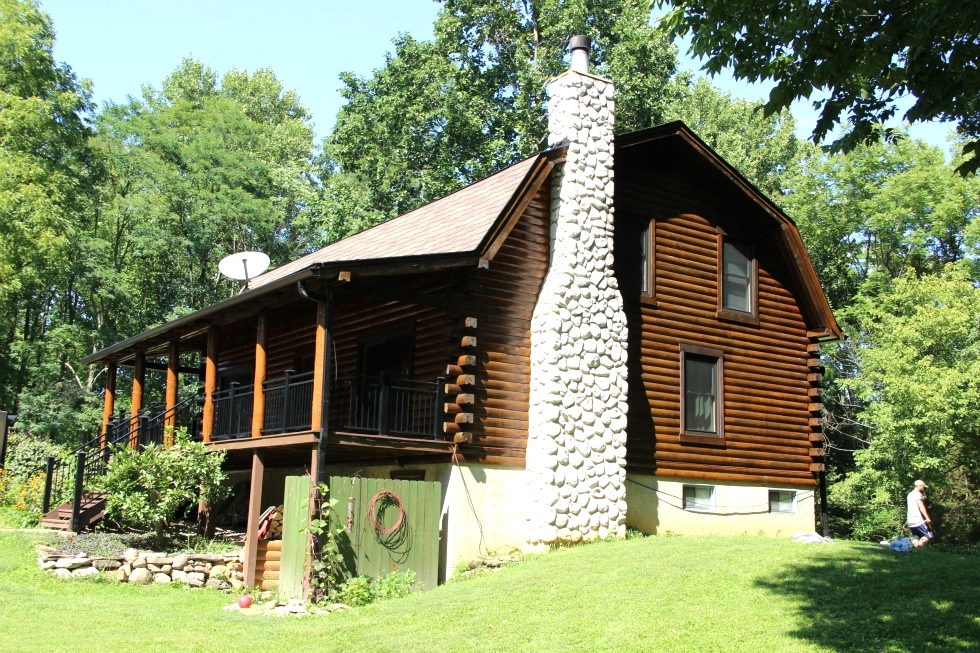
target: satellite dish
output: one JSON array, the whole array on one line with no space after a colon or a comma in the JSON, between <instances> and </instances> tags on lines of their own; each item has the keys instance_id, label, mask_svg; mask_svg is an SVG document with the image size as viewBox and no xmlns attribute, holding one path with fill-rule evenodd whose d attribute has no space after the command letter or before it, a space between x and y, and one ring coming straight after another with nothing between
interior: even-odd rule
<instances>
[{"instance_id":1,"label":"satellite dish","mask_svg":"<svg viewBox=\"0 0 980 653\"><path fill-rule=\"evenodd\" d=\"M270 263L269 257L265 253L254 251L246 251L229 255L222 259L218 265L219 272L230 279L246 281L246 289L250 279L263 273L268 267Z\"/></svg>"}]
</instances>

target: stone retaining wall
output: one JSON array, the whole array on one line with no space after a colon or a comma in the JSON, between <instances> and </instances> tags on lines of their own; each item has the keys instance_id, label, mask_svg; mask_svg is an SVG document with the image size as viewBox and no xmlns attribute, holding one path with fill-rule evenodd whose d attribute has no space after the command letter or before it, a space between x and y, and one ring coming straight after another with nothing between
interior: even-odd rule
<instances>
[{"instance_id":1,"label":"stone retaining wall","mask_svg":"<svg viewBox=\"0 0 980 653\"><path fill-rule=\"evenodd\" d=\"M243 588L243 550L232 554L178 553L173 554L127 549L121 557L101 557L57 554L49 547L38 547L40 569L52 571L58 578L65 579L92 576L102 574L118 581L142 584L182 582L193 588L204 587L227 591Z\"/></svg>"}]
</instances>

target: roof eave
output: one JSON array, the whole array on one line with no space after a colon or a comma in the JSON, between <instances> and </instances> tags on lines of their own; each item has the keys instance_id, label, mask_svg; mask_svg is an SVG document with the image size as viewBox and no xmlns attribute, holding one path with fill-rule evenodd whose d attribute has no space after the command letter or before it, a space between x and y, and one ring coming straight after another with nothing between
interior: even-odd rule
<instances>
[{"instance_id":1,"label":"roof eave","mask_svg":"<svg viewBox=\"0 0 980 653\"><path fill-rule=\"evenodd\" d=\"M194 325L207 325L210 318L225 311L312 277L326 278L337 275L342 271L346 271L357 277L372 277L430 272L444 269L477 266L480 258L479 252L463 252L436 256L431 255L382 259L317 263L273 282L245 292L195 312L165 323L107 347L84 358L82 363L91 364L106 360L113 360L140 348L141 344L182 328Z\"/></svg>"}]
</instances>

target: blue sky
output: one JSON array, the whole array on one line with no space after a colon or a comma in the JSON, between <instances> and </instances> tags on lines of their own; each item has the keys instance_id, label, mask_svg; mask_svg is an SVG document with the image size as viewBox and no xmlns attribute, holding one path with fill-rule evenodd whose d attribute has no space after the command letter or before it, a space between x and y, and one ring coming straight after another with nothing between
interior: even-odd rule
<instances>
[{"instance_id":1,"label":"blue sky","mask_svg":"<svg viewBox=\"0 0 980 653\"><path fill-rule=\"evenodd\" d=\"M339 73L346 70L365 75L384 64L385 53L392 50L392 38L403 32L420 39L430 38L439 5L432 0L359 0L355 2L331 0L170 0L41 0L42 9L51 15L57 35L55 58L69 64L80 77L92 79L96 102L125 101L127 95L138 95L143 84L157 85L190 54L221 74L233 68L245 69L272 68L285 86L295 90L312 114L316 132L320 138L330 131L343 100L337 92ZM768 97L769 85L749 85L724 74L712 79L715 84L736 96L753 100ZM944 125L926 125L913 127L913 135L943 147L950 128ZM807 137L816 119L808 104L798 102L793 109L800 137ZM681 68L698 69L699 63L684 58Z\"/></svg>"}]
</instances>

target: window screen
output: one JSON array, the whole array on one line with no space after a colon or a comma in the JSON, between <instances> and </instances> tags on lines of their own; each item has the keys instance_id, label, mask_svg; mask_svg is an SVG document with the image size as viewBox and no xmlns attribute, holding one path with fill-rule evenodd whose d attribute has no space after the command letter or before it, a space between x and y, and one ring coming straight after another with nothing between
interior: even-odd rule
<instances>
[{"instance_id":1,"label":"window screen","mask_svg":"<svg viewBox=\"0 0 980 653\"><path fill-rule=\"evenodd\" d=\"M752 300L752 276L753 258L750 246L725 241L723 247L723 287L722 308L748 313L753 313Z\"/></svg>"},{"instance_id":2,"label":"window screen","mask_svg":"<svg viewBox=\"0 0 980 653\"><path fill-rule=\"evenodd\" d=\"M683 488L683 505L685 510L710 510L712 507L713 487L709 486L693 486L685 485Z\"/></svg>"},{"instance_id":3,"label":"window screen","mask_svg":"<svg viewBox=\"0 0 980 653\"><path fill-rule=\"evenodd\" d=\"M717 359L689 355L684 357L685 407L685 430L712 433L717 433L716 414L717 393L716 382L717 376L716 371Z\"/></svg>"}]
</instances>

